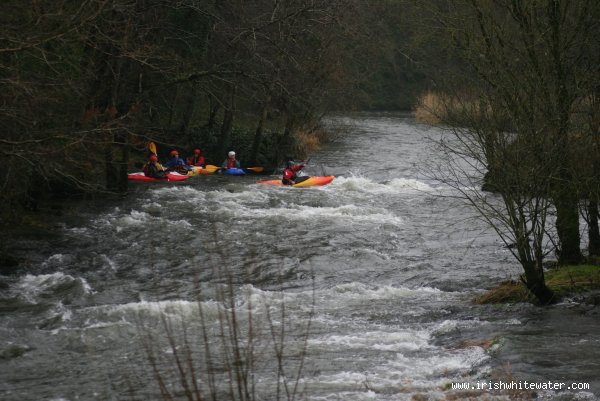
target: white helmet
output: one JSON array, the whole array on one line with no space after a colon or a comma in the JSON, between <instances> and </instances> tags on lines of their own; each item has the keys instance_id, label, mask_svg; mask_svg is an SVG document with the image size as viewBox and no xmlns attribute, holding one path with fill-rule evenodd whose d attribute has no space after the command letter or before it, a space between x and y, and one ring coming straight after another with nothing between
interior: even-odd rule
<instances>
[{"instance_id":1,"label":"white helmet","mask_svg":"<svg viewBox=\"0 0 600 401\"><path fill-rule=\"evenodd\" d=\"M228 154L229 157L231 157L235 156L235 152L233 151L229 151Z\"/></svg>"}]
</instances>

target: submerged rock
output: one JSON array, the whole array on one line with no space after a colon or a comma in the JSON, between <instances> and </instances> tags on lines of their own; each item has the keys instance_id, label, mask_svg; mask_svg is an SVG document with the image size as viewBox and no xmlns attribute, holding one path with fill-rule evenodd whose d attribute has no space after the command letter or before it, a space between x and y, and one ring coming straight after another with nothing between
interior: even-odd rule
<instances>
[{"instance_id":1,"label":"submerged rock","mask_svg":"<svg viewBox=\"0 0 600 401\"><path fill-rule=\"evenodd\" d=\"M19 357L32 350L32 347L25 345L12 344L5 348L0 350L0 359L11 359Z\"/></svg>"}]
</instances>

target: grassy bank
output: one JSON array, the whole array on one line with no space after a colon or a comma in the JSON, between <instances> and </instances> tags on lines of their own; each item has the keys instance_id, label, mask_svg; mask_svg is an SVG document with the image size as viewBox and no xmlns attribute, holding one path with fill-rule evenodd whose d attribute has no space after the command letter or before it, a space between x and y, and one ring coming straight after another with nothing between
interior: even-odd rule
<instances>
[{"instance_id":1,"label":"grassy bank","mask_svg":"<svg viewBox=\"0 0 600 401\"><path fill-rule=\"evenodd\" d=\"M594 290L600 290L600 266L592 265L580 265L578 266L567 266L547 271L545 275L547 286L560 298L572 296ZM480 304L501 303L535 302L535 298L530 294L522 282L512 280L501 283L495 288L476 298L475 302Z\"/></svg>"}]
</instances>

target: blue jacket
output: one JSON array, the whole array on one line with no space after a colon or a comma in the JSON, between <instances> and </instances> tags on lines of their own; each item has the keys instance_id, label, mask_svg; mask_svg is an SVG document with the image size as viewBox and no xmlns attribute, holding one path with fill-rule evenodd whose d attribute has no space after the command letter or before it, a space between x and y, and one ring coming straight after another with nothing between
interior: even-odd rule
<instances>
[{"instance_id":1,"label":"blue jacket","mask_svg":"<svg viewBox=\"0 0 600 401\"><path fill-rule=\"evenodd\" d=\"M178 157L173 157L167 162L163 165L166 168L171 169L178 168L182 168L188 171L192 170L192 167L188 166L183 159L182 159Z\"/></svg>"}]
</instances>

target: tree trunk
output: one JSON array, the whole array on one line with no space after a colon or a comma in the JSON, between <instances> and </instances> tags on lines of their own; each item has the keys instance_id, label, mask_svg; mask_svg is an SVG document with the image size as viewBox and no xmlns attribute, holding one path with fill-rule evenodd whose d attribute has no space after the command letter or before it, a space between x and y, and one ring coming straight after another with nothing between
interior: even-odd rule
<instances>
[{"instance_id":1,"label":"tree trunk","mask_svg":"<svg viewBox=\"0 0 600 401\"><path fill-rule=\"evenodd\" d=\"M592 256L600 256L600 230L598 222L599 214L598 205L598 201L595 199L591 199L588 204L588 215L589 223L588 221L589 255Z\"/></svg>"},{"instance_id":2,"label":"tree trunk","mask_svg":"<svg viewBox=\"0 0 600 401\"><path fill-rule=\"evenodd\" d=\"M566 71L565 64L566 60L563 39L561 32L564 15L557 2L548 2L548 14L550 30L549 50L551 55L551 67L553 73L551 77L554 90L553 97L549 104L554 106L547 109L552 113L548 116L551 121L556 114L555 124L557 131L556 143L560 145L555 147L556 159L559 163L559 181L556 185L554 198L557 215L556 225L560 244L559 263L563 265L581 263L583 259L580 248L579 218L578 197L574 183L570 160L570 143L568 139L571 115L570 110L575 95L569 92L570 84Z\"/></svg>"},{"instance_id":3,"label":"tree trunk","mask_svg":"<svg viewBox=\"0 0 600 401\"><path fill-rule=\"evenodd\" d=\"M185 138L187 138L188 131L190 123L191 122L196 103L196 85L193 85L191 90L187 97L185 109L179 129L180 134Z\"/></svg>"},{"instance_id":4,"label":"tree trunk","mask_svg":"<svg viewBox=\"0 0 600 401\"><path fill-rule=\"evenodd\" d=\"M558 194L555 195L554 199L557 215L556 224L557 232L559 239L558 262L562 265L572 265L581 264L583 257L580 248L579 217L579 212L577 200L577 195L571 189L569 185L565 185L564 187L558 190Z\"/></svg>"},{"instance_id":5,"label":"tree trunk","mask_svg":"<svg viewBox=\"0 0 600 401\"><path fill-rule=\"evenodd\" d=\"M113 140L112 135L110 135L111 139L107 142L105 150L105 170L106 188L108 191L117 192L118 188L117 184L119 175L117 169L115 168L113 156Z\"/></svg>"},{"instance_id":6,"label":"tree trunk","mask_svg":"<svg viewBox=\"0 0 600 401\"><path fill-rule=\"evenodd\" d=\"M207 127L209 131L211 131L215 128L216 122L216 116L221 106L221 105L214 96L210 95L209 99L210 107L209 118L208 116Z\"/></svg>"},{"instance_id":7,"label":"tree trunk","mask_svg":"<svg viewBox=\"0 0 600 401\"><path fill-rule=\"evenodd\" d=\"M292 131L294 126L295 120L294 116L288 113L283 134L279 137L277 145L274 150L273 158L272 163L275 165L279 164L282 160L294 156L290 155L293 145Z\"/></svg>"},{"instance_id":8,"label":"tree trunk","mask_svg":"<svg viewBox=\"0 0 600 401\"><path fill-rule=\"evenodd\" d=\"M556 302L557 300L553 291L546 286L543 270L542 266L536 266L536 264L532 262L533 263L523 263L523 267L525 271L525 278L520 277L527 288L536 298L542 305L548 305Z\"/></svg>"},{"instance_id":9,"label":"tree trunk","mask_svg":"<svg viewBox=\"0 0 600 401\"><path fill-rule=\"evenodd\" d=\"M258 153L262 139L262 137L264 126L268 113L266 104L265 106L264 104L260 115L258 124L255 133L252 146L250 158L250 164L257 164Z\"/></svg>"},{"instance_id":10,"label":"tree trunk","mask_svg":"<svg viewBox=\"0 0 600 401\"><path fill-rule=\"evenodd\" d=\"M119 133L117 137L120 143L119 145L121 148L121 156L120 167L119 172L118 183L116 188L119 193L126 193L128 189L128 165L129 161L130 149L129 145L130 137L129 133L127 131Z\"/></svg>"},{"instance_id":11,"label":"tree trunk","mask_svg":"<svg viewBox=\"0 0 600 401\"><path fill-rule=\"evenodd\" d=\"M223 122L221 128L221 135L219 140L218 151L218 155L225 155L230 145L233 122L235 110L235 88L232 88L230 100L226 106L224 111Z\"/></svg>"}]
</instances>

